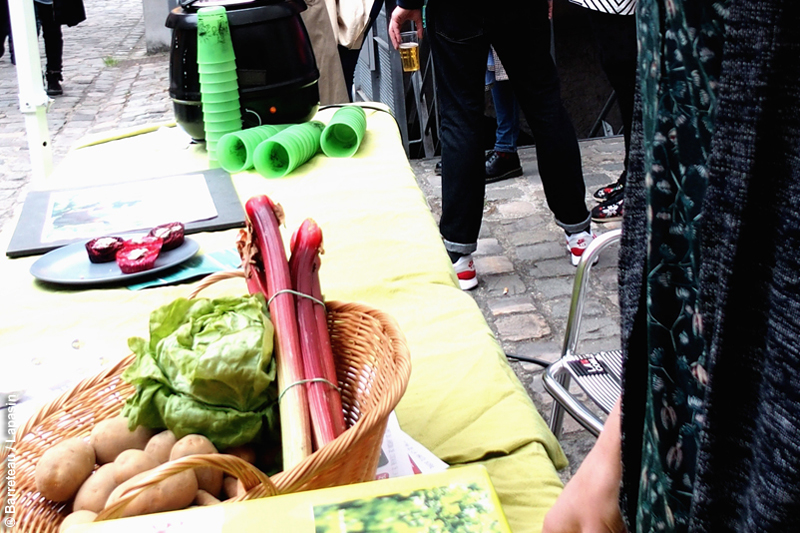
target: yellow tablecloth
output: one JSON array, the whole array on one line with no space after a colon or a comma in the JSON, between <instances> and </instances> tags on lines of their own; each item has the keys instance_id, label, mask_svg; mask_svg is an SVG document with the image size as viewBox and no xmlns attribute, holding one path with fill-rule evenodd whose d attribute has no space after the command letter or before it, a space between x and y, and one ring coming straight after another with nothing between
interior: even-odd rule
<instances>
[{"instance_id":1,"label":"yellow tablecloth","mask_svg":"<svg viewBox=\"0 0 800 533\"><path fill-rule=\"evenodd\" d=\"M326 299L363 302L393 315L408 339L413 366L409 388L396 410L403 430L451 465L479 462L487 466L514 532L540 532L543 516L562 488L555 470L567 464L563 452L508 364L501 349L473 299L461 291L430 212L405 155L395 121L388 112L367 110L368 128L359 152L352 158L332 159L320 154L285 178L268 180L251 171L233 176L242 203L255 194L266 194L284 207L286 214L285 243L304 218L311 217L323 228L325 248L320 276ZM35 258L0 259L0 277L5 303L0 309L0 335L5 378L0 380L5 391L14 390L16 372L20 385L41 401L48 399L42 389L92 373L127 354L127 337L146 336L149 312L179 296L189 295L191 284L141 290L56 287L35 281L28 271ZM54 188L177 174L207 168L206 153L177 128L162 129L74 149L59 166L47 187ZM236 230L193 235L205 253L234 247ZM242 280L229 280L210 287L204 295L245 292ZM317 119L327 123L334 109L320 111ZM7 246L12 227L5 230L0 244Z\"/></svg>"}]
</instances>

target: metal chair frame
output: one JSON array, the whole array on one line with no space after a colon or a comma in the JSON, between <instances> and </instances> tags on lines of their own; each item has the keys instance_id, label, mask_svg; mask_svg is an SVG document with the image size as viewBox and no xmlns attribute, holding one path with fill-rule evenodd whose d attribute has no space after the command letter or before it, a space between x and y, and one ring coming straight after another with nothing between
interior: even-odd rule
<instances>
[{"instance_id":1,"label":"metal chair frame","mask_svg":"<svg viewBox=\"0 0 800 533\"><path fill-rule=\"evenodd\" d=\"M621 230L616 229L605 233L595 239L583 254L576 270L572 296L561 357L547 367L543 379L545 389L553 396L554 400L549 427L558 438L562 428L564 411L568 412L581 425L596 436L602 430L603 422L583 403L569 392L570 381L574 378L585 394L603 411L608 414L619 396L621 389L621 375L622 355L620 350L585 354L577 354L581 322L591 268L602 251L621 239Z\"/></svg>"}]
</instances>

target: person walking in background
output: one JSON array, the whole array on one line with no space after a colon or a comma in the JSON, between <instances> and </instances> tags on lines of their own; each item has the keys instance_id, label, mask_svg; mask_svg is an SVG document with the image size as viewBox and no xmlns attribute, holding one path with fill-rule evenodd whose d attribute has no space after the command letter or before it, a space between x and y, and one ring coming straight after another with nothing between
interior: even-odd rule
<instances>
[{"instance_id":1,"label":"person walking in background","mask_svg":"<svg viewBox=\"0 0 800 533\"><path fill-rule=\"evenodd\" d=\"M13 48L13 41L11 37L10 17L9 14L8 0L0 0L0 59L4 56L6 49L5 43L8 37L8 48L10 55L12 64L15 64Z\"/></svg>"},{"instance_id":2,"label":"person walking in background","mask_svg":"<svg viewBox=\"0 0 800 533\"><path fill-rule=\"evenodd\" d=\"M622 397L608 418L596 444L546 516L543 533L617 532L695 532L778 533L800 531L800 308L798 285L800 229L800 2L781 0L637 0L639 90L636 94L619 266L623 361Z\"/></svg>"},{"instance_id":3,"label":"person walking in background","mask_svg":"<svg viewBox=\"0 0 800 533\"><path fill-rule=\"evenodd\" d=\"M625 150L624 169L617 181L600 188L593 193L593 197L600 203L592 209L592 220L598 222L620 220L623 214L624 190L627 176L635 90L637 49L635 12L636 0L568 0L585 9L602 69L616 94L616 99L622 121Z\"/></svg>"},{"instance_id":4,"label":"person walking in background","mask_svg":"<svg viewBox=\"0 0 800 533\"><path fill-rule=\"evenodd\" d=\"M62 71L63 65L63 38L61 25L74 26L86 19L84 7L82 0L34 0L36 18L44 40L46 60L45 80L46 84L46 93L50 96L57 96L63 94L63 89L60 83L63 79Z\"/></svg>"},{"instance_id":5,"label":"person walking in background","mask_svg":"<svg viewBox=\"0 0 800 533\"><path fill-rule=\"evenodd\" d=\"M491 183L515 177L522 176L523 172L517 150L517 145L520 131L518 105L506 72L495 52L491 49L488 56L485 82L487 90L491 92L496 118L495 141L493 149L486 152L486 182ZM435 166L435 175L441 175L441 160Z\"/></svg>"},{"instance_id":6,"label":"person walking in background","mask_svg":"<svg viewBox=\"0 0 800 533\"><path fill-rule=\"evenodd\" d=\"M495 145L486 155L486 182L491 183L510 178L522 176L523 172L517 150L517 144L520 130L517 103L512 87L507 74L496 52L491 48L487 62L486 85L490 87L496 115Z\"/></svg>"},{"instance_id":7,"label":"person walking in background","mask_svg":"<svg viewBox=\"0 0 800 533\"><path fill-rule=\"evenodd\" d=\"M442 145L442 215L438 226L462 288L474 288L478 283L471 255L476 249L484 208L486 176L482 137L486 64L490 46L494 46L509 76L517 99L535 138L539 171L549 207L563 231L572 265L576 265L593 238L590 228L591 216L586 206L580 151L574 128L561 99L558 74L550 52L549 0L510 0L500 9L475 9L455 0L429 0L426 6L426 25L434 63L441 118L440 137ZM422 0L400 0L391 15L389 31L394 47L399 47L401 27L408 21L414 21L422 38Z\"/></svg>"}]
</instances>

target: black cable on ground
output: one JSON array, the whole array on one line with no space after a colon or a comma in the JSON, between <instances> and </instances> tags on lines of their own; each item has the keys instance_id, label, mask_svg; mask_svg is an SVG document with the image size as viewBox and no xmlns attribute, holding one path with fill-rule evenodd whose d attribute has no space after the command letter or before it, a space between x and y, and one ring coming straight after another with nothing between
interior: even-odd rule
<instances>
[{"instance_id":1,"label":"black cable on ground","mask_svg":"<svg viewBox=\"0 0 800 533\"><path fill-rule=\"evenodd\" d=\"M525 356L510 354L506 354L506 357L510 359L514 359L527 362L533 363L543 367L547 367L552 363L539 359L533 357Z\"/></svg>"}]
</instances>

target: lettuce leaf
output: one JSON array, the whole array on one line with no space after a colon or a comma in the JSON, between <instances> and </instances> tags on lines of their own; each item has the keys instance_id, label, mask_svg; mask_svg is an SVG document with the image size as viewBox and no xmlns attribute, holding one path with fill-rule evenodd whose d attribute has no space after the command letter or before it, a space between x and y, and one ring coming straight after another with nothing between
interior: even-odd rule
<instances>
[{"instance_id":1,"label":"lettuce leaf","mask_svg":"<svg viewBox=\"0 0 800 533\"><path fill-rule=\"evenodd\" d=\"M123 379L136 387L136 393L126 401L123 411L132 429L139 425L154 428L169 428L178 438L191 433L204 434L220 449L247 443L258 437L263 427L272 433L277 430L277 397L276 366L273 354L273 326L265 311L266 306L262 295L209 299L178 299L152 312L150 319L150 340L134 337L128 340L129 347L136 355L136 359L123 374Z\"/></svg>"}]
</instances>

